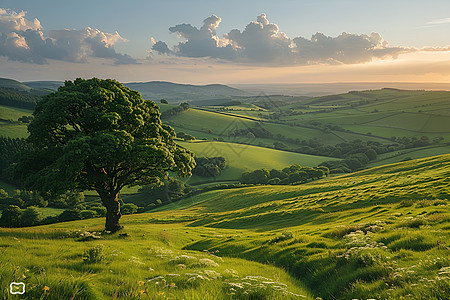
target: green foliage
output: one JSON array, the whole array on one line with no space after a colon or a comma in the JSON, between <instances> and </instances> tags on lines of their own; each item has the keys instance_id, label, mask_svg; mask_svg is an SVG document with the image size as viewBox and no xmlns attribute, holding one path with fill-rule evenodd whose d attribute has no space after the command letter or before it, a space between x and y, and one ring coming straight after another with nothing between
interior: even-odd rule
<instances>
[{"instance_id":1,"label":"green foliage","mask_svg":"<svg viewBox=\"0 0 450 300\"><path fill-rule=\"evenodd\" d=\"M81 210L79 213L81 218L83 219L87 219L94 218L98 216L97 212L94 210Z\"/></svg>"},{"instance_id":2,"label":"green foliage","mask_svg":"<svg viewBox=\"0 0 450 300\"><path fill-rule=\"evenodd\" d=\"M177 106L165 111L161 116L163 118L165 118L179 114L184 111L188 110L190 106L189 105L188 103L182 103ZM165 103L163 102L162 102L160 103Z\"/></svg>"},{"instance_id":3,"label":"green foliage","mask_svg":"<svg viewBox=\"0 0 450 300\"><path fill-rule=\"evenodd\" d=\"M126 215L129 214L133 214L137 212L138 210L138 206L132 203L127 203L123 205L122 204L121 209L122 213Z\"/></svg>"},{"instance_id":4,"label":"green foliage","mask_svg":"<svg viewBox=\"0 0 450 300\"><path fill-rule=\"evenodd\" d=\"M48 201L43 198L38 192L25 190L16 190L15 194L13 197L18 203L22 203L23 208L24 207L34 206L41 207L45 207L48 205Z\"/></svg>"},{"instance_id":5,"label":"green foliage","mask_svg":"<svg viewBox=\"0 0 450 300\"><path fill-rule=\"evenodd\" d=\"M31 149L31 145L24 140L26 139L20 138L0 137L0 178L6 180L11 181L13 178L12 174L12 170L13 164L17 162L18 156L22 151L29 150Z\"/></svg>"},{"instance_id":6,"label":"green foliage","mask_svg":"<svg viewBox=\"0 0 450 300\"><path fill-rule=\"evenodd\" d=\"M196 175L203 177L215 177L219 176L226 166L226 162L225 157L197 157L195 158L196 166L192 172L195 176Z\"/></svg>"},{"instance_id":7,"label":"green foliage","mask_svg":"<svg viewBox=\"0 0 450 300\"><path fill-rule=\"evenodd\" d=\"M118 224L120 212L117 196L123 187L134 184L153 182L167 178L169 170L181 176L189 175L195 164L192 153L176 144L173 139L175 134L174 130L161 122L158 108L152 101L144 101L138 92L130 90L116 81L95 79L85 80L79 78L72 82L68 81L54 93L45 96L37 105L33 114L34 118L28 127L30 134L28 139L37 149L23 154L15 172L16 176L27 187L47 193L60 194L70 190L78 191L87 189L97 191L108 211L107 218L107 227L114 232L122 227Z\"/></svg>"},{"instance_id":8,"label":"green foliage","mask_svg":"<svg viewBox=\"0 0 450 300\"><path fill-rule=\"evenodd\" d=\"M40 223L43 219L43 217L41 213L38 208L34 206L31 206L23 210L21 217L21 225L24 226L34 226Z\"/></svg>"},{"instance_id":9,"label":"green foliage","mask_svg":"<svg viewBox=\"0 0 450 300\"><path fill-rule=\"evenodd\" d=\"M34 95L27 92L20 91L16 89L10 88L0 88L0 104L22 108L33 109L38 101L41 99L41 95Z\"/></svg>"},{"instance_id":10,"label":"green foliage","mask_svg":"<svg viewBox=\"0 0 450 300\"><path fill-rule=\"evenodd\" d=\"M98 263L102 262L105 258L103 250L104 250L104 246L101 244L100 244L86 250L83 254L83 261L86 263Z\"/></svg>"},{"instance_id":11,"label":"green foliage","mask_svg":"<svg viewBox=\"0 0 450 300\"><path fill-rule=\"evenodd\" d=\"M251 172L247 172L243 173L239 179L241 183L248 184L268 184L272 185L281 184L291 184L304 183L310 180L318 179L329 174L328 168L321 166L315 168L307 167L303 167L297 164L295 164L280 170L272 169L270 172L265 169L256 170Z\"/></svg>"},{"instance_id":12,"label":"green foliage","mask_svg":"<svg viewBox=\"0 0 450 300\"><path fill-rule=\"evenodd\" d=\"M163 182L159 184L153 184L144 186L138 190L141 193L143 193L145 200L143 201L134 201L138 206L142 206L144 207L150 204L155 203L159 205L165 203L176 201L182 198L185 193L186 188L184 182L178 179L170 177ZM132 201L134 199L129 199Z\"/></svg>"},{"instance_id":13,"label":"green foliage","mask_svg":"<svg viewBox=\"0 0 450 300\"><path fill-rule=\"evenodd\" d=\"M19 227L21 224L21 220L22 210L17 206L13 205L9 205L6 210L3 210L0 219L0 226L5 227Z\"/></svg>"},{"instance_id":14,"label":"green foliage","mask_svg":"<svg viewBox=\"0 0 450 300\"><path fill-rule=\"evenodd\" d=\"M91 207L91 210L95 211L99 217L105 217L106 215L106 208L102 206L93 206L95 207Z\"/></svg>"},{"instance_id":15,"label":"green foliage","mask_svg":"<svg viewBox=\"0 0 450 300\"><path fill-rule=\"evenodd\" d=\"M189 134L187 134L184 132L180 132L176 134L177 137L186 141L196 140L195 139L195 137Z\"/></svg>"},{"instance_id":16,"label":"green foliage","mask_svg":"<svg viewBox=\"0 0 450 300\"><path fill-rule=\"evenodd\" d=\"M8 194L4 189L0 189L0 200L2 200L8 198Z\"/></svg>"},{"instance_id":17,"label":"green foliage","mask_svg":"<svg viewBox=\"0 0 450 300\"><path fill-rule=\"evenodd\" d=\"M80 210L72 209L67 209L69 210L64 210L58 217L59 222L64 222L77 220L81 220L82 218L80 214Z\"/></svg>"}]
</instances>

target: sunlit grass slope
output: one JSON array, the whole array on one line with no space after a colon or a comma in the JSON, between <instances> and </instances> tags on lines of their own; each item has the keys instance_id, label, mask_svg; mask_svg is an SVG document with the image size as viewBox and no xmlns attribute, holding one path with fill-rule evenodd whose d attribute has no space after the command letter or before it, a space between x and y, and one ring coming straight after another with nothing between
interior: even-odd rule
<instances>
[{"instance_id":1,"label":"sunlit grass slope","mask_svg":"<svg viewBox=\"0 0 450 300\"><path fill-rule=\"evenodd\" d=\"M2 287L1 294L4 299L17 299L8 292L10 282L24 282L26 286L25 299L78 299L82 300L97 299L212 299L313 299L300 282L281 269L277 267L235 258L220 257L220 252L210 253L182 250L183 246L193 241L226 233L225 231L212 230L207 228L184 228L183 223L171 224L153 224L146 214L146 220L140 218L134 219L125 217L128 236L112 235L89 241L92 231L101 229L103 221L99 219L82 222L61 223L37 228L9 230L0 229L0 283ZM93 236L102 236L94 231ZM90 256L86 255L91 248Z\"/></svg>"},{"instance_id":2,"label":"sunlit grass slope","mask_svg":"<svg viewBox=\"0 0 450 300\"><path fill-rule=\"evenodd\" d=\"M122 220L128 236L101 236L98 240L76 230L101 231L104 220L95 219L55 224L33 228L0 230L0 282L6 288L11 281L24 281L27 285L29 298L68 299L99 299L105 298L140 299L282 299L312 297L327 299L447 299L450 294L450 233L449 194L450 154L373 168L348 175L325 179L297 186L260 186L209 192L171 204L151 213L124 216ZM87 250L103 244L104 261L88 263ZM4 298L13 299L4 287L2 293Z\"/></svg>"},{"instance_id":3,"label":"sunlit grass slope","mask_svg":"<svg viewBox=\"0 0 450 300\"><path fill-rule=\"evenodd\" d=\"M26 124L17 122L18 118L25 116L31 116L31 110L17 108L6 106L0 105L0 136L15 138L24 138L28 136L27 128Z\"/></svg>"},{"instance_id":4,"label":"sunlit grass slope","mask_svg":"<svg viewBox=\"0 0 450 300\"><path fill-rule=\"evenodd\" d=\"M379 167L345 176L331 178L299 186L263 186L206 193L169 206L164 209L177 209L153 215L155 219L166 218L174 212L193 218L188 227L203 227L247 230L253 233L246 236L229 234L224 236L208 237L188 245L186 249L218 251L224 255L263 262L270 261L287 269L309 287L315 295L327 299L400 299L405 296L414 299L448 299L450 292L449 272L450 268L450 228L449 195L450 155L434 157ZM169 219L177 219L176 214Z\"/></svg>"},{"instance_id":5,"label":"sunlit grass slope","mask_svg":"<svg viewBox=\"0 0 450 300\"><path fill-rule=\"evenodd\" d=\"M227 166L220 176L216 178L217 181L224 180L236 180L243 172L262 168L273 169L281 169L293 164L299 164L303 166L316 166L324 161L337 159L327 157L317 156L290 152L248 145L224 142L206 141L186 142L178 141L178 143L192 151L199 157L212 157L221 156L226 158ZM188 181L192 182L206 180L203 178L194 176Z\"/></svg>"}]
</instances>

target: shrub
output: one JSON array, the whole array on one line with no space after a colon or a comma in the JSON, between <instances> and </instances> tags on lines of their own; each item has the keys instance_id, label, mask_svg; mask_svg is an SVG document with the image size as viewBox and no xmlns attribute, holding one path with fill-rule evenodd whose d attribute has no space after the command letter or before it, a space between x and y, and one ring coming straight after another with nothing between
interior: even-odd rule
<instances>
[{"instance_id":1,"label":"shrub","mask_svg":"<svg viewBox=\"0 0 450 300\"><path fill-rule=\"evenodd\" d=\"M137 212L138 210L138 206L132 203L125 203L121 208L121 212L125 215L129 214L133 214Z\"/></svg>"},{"instance_id":2,"label":"shrub","mask_svg":"<svg viewBox=\"0 0 450 300\"><path fill-rule=\"evenodd\" d=\"M24 210L21 216L21 224L24 226L33 226L38 224L42 221L43 217L41 213L38 209L38 208L34 206L31 206Z\"/></svg>"},{"instance_id":3,"label":"shrub","mask_svg":"<svg viewBox=\"0 0 450 300\"><path fill-rule=\"evenodd\" d=\"M99 217L105 217L106 215L106 208L103 206L93 206L95 207L91 207L90 209L96 212Z\"/></svg>"},{"instance_id":4,"label":"shrub","mask_svg":"<svg viewBox=\"0 0 450 300\"><path fill-rule=\"evenodd\" d=\"M21 222L21 219L22 211L19 206L13 205L9 205L7 209L3 211L0 220L0 226L7 227L19 227Z\"/></svg>"},{"instance_id":5,"label":"shrub","mask_svg":"<svg viewBox=\"0 0 450 300\"><path fill-rule=\"evenodd\" d=\"M97 212L93 210L82 210L81 212L80 210L80 215L82 219L85 219L94 218L98 216Z\"/></svg>"},{"instance_id":6,"label":"shrub","mask_svg":"<svg viewBox=\"0 0 450 300\"><path fill-rule=\"evenodd\" d=\"M65 210L60 214L58 218L60 222L72 221L77 220L81 220L80 212L77 210L72 209L68 210Z\"/></svg>"},{"instance_id":7,"label":"shrub","mask_svg":"<svg viewBox=\"0 0 450 300\"><path fill-rule=\"evenodd\" d=\"M104 260L105 256L104 258L103 252L104 246L100 244L88 249L84 252L83 257L83 261L87 263L98 263Z\"/></svg>"}]
</instances>

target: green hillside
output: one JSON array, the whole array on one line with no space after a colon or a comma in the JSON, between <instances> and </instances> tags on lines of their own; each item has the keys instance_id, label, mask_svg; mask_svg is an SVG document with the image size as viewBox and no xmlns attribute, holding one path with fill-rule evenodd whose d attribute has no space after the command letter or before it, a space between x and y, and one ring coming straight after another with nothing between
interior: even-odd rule
<instances>
[{"instance_id":1,"label":"green hillside","mask_svg":"<svg viewBox=\"0 0 450 300\"><path fill-rule=\"evenodd\" d=\"M189 142L178 141L179 144L194 152L199 157L213 157L220 156L225 157L227 166L220 176L215 179L216 181L235 180L244 172L262 168L271 169L280 169L293 164L298 164L311 167L319 165L321 162L329 160L337 160L332 158L290 152L271 149L249 145L228 143L228 142L201 141ZM188 179L188 183L193 183L206 180L206 178L195 176Z\"/></svg>"},{"instance_id":2,"label":"green hillside","mask_svg":"<svg viewBox=\"0 0 450 300\"><path fill-rule=\"evenodd\" d=\"M0 89L5 88L9 89L13 89L17 90L21 92L30 92L31 90L31 88L24 84L18 81L11 79L4 78L0 78Z\"/></svg>"},{"instance_id":3,"label":"green hillside","mask_svg":"<svg viewBox=\"0 0 450 300\"><path fill-rule=\"evenodd\" d=\"M325 179L297 186L259 186L204 193L146 214L123 216L127 235L103 235L99 233L105 220L93 219L20 229L0 229L0 244L2 248L0 279L2 286L8 286L11 280L26 282L28 297L55 299L100 299L104 298L133 299L145 298L152 299L313 299L317 297L328 299L446 299L450 296L449 257L450 224L448 179L450 174L450 154L374 168L348 175ZM3 297L12 299L7 290L2 289Z\"/></svg>"},{"instance_id":4,"label":"green hillside","mask_svg":"<svg viewBox=\"0 0 450 300\"><path fill-rule=\"evenodd\" d=\"M252 119L247 117L234 116L229 114L219 113L203 110L191 108L183 112L174 116L164 119L166 123L172 126L178 131L183 131L192 135L199 139L205 138L210 139L213 137L220 137L227 141L233 141L273 147L273 143L279 139L276 135L281 135L287 138L300 140L317 139L326 144L335 144L344 141L350 141L356 139L371 140L383 143L390 142L374 136L369 136L350 133L346 132L337 134L331 131L325 131L317 129L272 122L260 122L256 119ZM246 136L229 136L230 132L241 129L257 128L257 125L273 135L269 138L254 137L250 138Z\"/></svg>"},{"instance_id":5,"label":"green hillside","mask_svg":"<svg viewBox=\"0 0 450 300\"><path fill-rule=\"evenodd\" d=\"M315 98L281 108L286 111L290 110L294 113L282 119L290 123L307 123L313 121L338 125L353 132L365 134L369 133L373 135L388 138L392 136L418 136L426 135L430 137L442 136L448 141L450 137L450 92L442 91L411 91L391 89L382 89L327 96Z\"/></svg>"},{"instance_id":6,"label":"green hillside","mask_svg":"<svg viewBox=\"0 0 450 300\"><path fill-rule=\"evenodd\" d=\"M29 87L35 89L45 89L55 91L61 86L65 84L64 83L63 81L31 81L27 82L24 82L22 83Z\"/></svg>"},{"instance_id":7,"label":"green hillside","mask_svg":"<svg viewBox=\"0 0 450 300\"><path fill-rule=\"evenodd\" d=\"M0 136L15 138L24 138L28 136L27 127L26 123L19 122L17 119L23 116L31 116L31 111L26 109L17 108L13 107L0 105Z\"/></svg>"}]
</instances>

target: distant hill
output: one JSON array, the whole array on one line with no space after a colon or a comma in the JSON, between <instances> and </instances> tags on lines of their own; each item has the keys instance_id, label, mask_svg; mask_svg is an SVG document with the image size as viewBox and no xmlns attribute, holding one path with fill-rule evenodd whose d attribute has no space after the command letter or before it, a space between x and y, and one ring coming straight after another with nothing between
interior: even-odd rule
<instances>
[{"instance_id":1,"label":"distant hill","mask_svg":"<svg viewBox=\"0 0 450 300\"><path fill-rule=\"evenodd\" d=\"M0 78L0 89L14 89L21 92L29 92L32 88L18 81L11 79L4 78Z\"/></svg>"},{"instance_id":2,"label":"distant hill","mask_svg":"<svg viewBox=\"0 0 450 300\"><path fill-rule=\"evenodd\" d=\"M142 94L148 94L146 93L155 94L184 93L205 95L212 96L224 95L231 96L244 96L249 94L241 90L224 85L220 84L199 85L181 84L174 83L170 82L156 81L150 81L152 82L136 83L126 83L125 85L130 88L138 91Z\"/></svg>"},{"instance_id":3,"label":"distant hill","mask_svg":"<svg viewBox=\"0 0 450 300\"><path fill-rule=\"evenodd\" d=\"M150 99L156 101L163 99L173 102L192 101L196 101L206 105L228 102L230 101L232 97L249 96L248 93L239 89L220 84L198 85L182 84L160 81L153 81L149 82L138 82L124 83L124 85L133 90L139 91L145 99ZM64 81L31 81L22 83L12 80L11 86L16 86L21 85L23 89L34 89L50 91L56 91L58 87L63 85ZM212 101L215 103L208 103Z\"/></svg>"},{"instance_id":4,"label":"distant hill","mask_svg":"<svg viewBox=\"0 0 450 300\"><path fill-rule=\"evenodd\" d=\"M28 82L23 82L23 84L31 88L36 89L43 89L52 90L56 91L60 85L61 86L65 84L64 83L63 81L30 81Z\"/></svg>"},{"instance_id":5,"label":"distant hill","mask_svg":"<svg viewBox=\"0 0 450 300\"><path fill-rule=\"evenodd\" d=\"M200 85L180 84L170 82L154 81L140 83L136 82L123 84L133 90L139 91L145 99L150 99L156 101L163 99L173 102L188 101L208 101L217 99L221 99L222 101L229 101L231 97L242 96L249 96L247 92L221 84ZM224 100L224 98L229 98Z\"/></svg>"}]
</instances>

